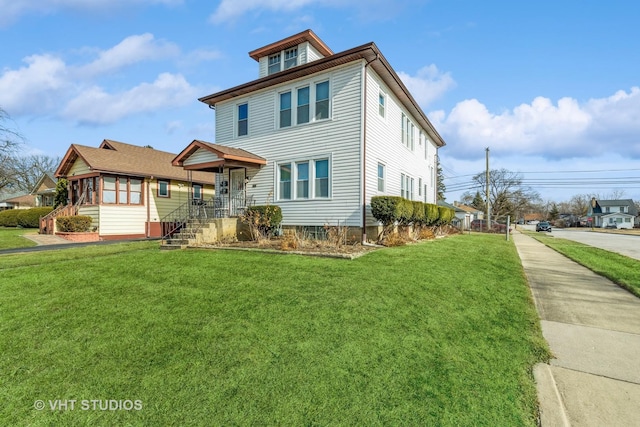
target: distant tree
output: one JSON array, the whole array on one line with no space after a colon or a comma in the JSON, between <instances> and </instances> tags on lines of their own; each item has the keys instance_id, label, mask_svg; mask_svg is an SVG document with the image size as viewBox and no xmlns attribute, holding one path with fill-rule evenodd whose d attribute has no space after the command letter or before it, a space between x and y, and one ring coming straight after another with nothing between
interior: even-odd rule
<instances>
[{"instance_id":1,"label":"distant tree","mask_svg":"<svg viewBox=\"0 0 640 427\"><path fill-rule=\"evenodd\" d=\"M486 206L484 198L481 195L479 191L477 191L472 201L471 202L471 206L479 210L484 211L486 210Z\"/></svg>"},{"instance_id":2,"label":"distant tree","mask_svg":"<svg viewBox=\"0 0 640 427\"><path fill-rule=\"evenodd\" d=\"M557 205L555 204L557 203L552 203L551 207L548 214L549 220L554 220L558 219L560 213Z\"/></svg>"},{"instance_id":3,"label":"distant tree","mask_svg":"<svg viewBox=\"0 0 640 427\"><path fill-rule=\"evenodd\" d=\"M438 162L437 173L437 200L440 201L444 201L445 199L446 186L444 183L444 177L443 170L439 163Z\"/></svg>"},{"instance_id":4,"label":"distant tree","mask_svg":"<svg viewBox=\"0 0 640 427\"><path fill-rule=\"evenodd\" d=\"M63 206L67 205L68 197L68 181L64 178L62 178L57 181L55 192L54 201L54 209L59 206Z\"/></svg>"},{"instance_id":5,"label":"distant tree","mask_svg":"<svg viewBox=\"0 0 640 427\"><path fill-rule=\"evenodd\" d=\"M589 206L591 202L592 196L593 195L582 194L578 195L573 195L569 202L570 208L570 213L579 217L587 215Z\"/></svg>"},{"instance_id":6,"label":"distant tree","mask_svg":"<svg viewBox=\"0 0 640 427\"><path fill-rule=\"evenodd\" d=\"M521 174L504 169L490 171L489 188L489 199L491 206L491 214L493 219L504 219L508 214L513 218L517 218L522 216L524 212L530 210L532 205L540 202L540 195L530 187L523 185L523 179ZM486 173L483 172L476 175L472 178L479 188L486 188Z\"/></svg>"},{"instance_id":7,"label":"distant tree","mask_svg":"<svg viewBox=\"0 0 640 427\"><path fill-rule=\"evenodd\" d=\"M16 131L10 128L5 124L11 120L7 112L0 107L0 191L15 187L15 174L14 163L20 146L23 142L22 136Z\"/></svg>"},{"instance_id":8,"label":"distant tree","mask_svg":"<svg viewBox=\"0 0 640 427\"><path fill-rule=\"evenodd\" d=\"M32 156L20 157L16 157L13 164L15 185L18 190L26 192L30 192L40 178L45 173L53 173L61 160L58 158L54 158L44 155L30 155Z\"/></svg>"}]
</instances>

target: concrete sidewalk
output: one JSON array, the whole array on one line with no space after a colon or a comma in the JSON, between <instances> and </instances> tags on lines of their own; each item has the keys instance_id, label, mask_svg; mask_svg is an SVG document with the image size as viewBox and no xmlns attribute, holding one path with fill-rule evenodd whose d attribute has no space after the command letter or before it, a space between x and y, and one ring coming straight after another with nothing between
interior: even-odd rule
<instances>
[{"instance_id":1,"label":"concrete sidewalk","mask_svg":"<svg viewBox=\"0 0 640 427\"><path fill-rule=\"evenodd\" d=\"M548 342L554 357L549 364L538 364L534 370L540 404L541 426L640 426L640 299L600 276L561 255L532 238L518 232L512 236L523 265L541 321L543 335Z\"/></svg>"}]
</instances>

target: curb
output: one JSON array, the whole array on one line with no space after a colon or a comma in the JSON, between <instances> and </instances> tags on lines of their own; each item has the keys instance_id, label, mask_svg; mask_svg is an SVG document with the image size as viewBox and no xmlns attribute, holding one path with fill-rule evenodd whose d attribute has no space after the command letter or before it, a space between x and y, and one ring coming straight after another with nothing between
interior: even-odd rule
<instances>
[{"instance_id":1,"label":"curb","mask_svg":"<svg viewBox=\"0 0 640 427\"><path fill-rule=\"evenodd\" d=\"M550 365L543 363L539 363L534 366L533 372L536 385L539 403L539 425L544 426L557 426L570 427L571 425L559 391L552 373Z\"/></svg>"}]
</instances>

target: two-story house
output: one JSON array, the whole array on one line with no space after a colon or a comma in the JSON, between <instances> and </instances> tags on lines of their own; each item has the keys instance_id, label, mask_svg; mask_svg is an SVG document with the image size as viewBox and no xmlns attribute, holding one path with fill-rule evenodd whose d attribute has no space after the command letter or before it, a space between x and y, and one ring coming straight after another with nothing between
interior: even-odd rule
<instances>
[{"instance_id":1,"label":"two-story house","mask_svg":"<svg viewBox=\"0 0 640 427\"><path fill-rule=\"evenodd\" d=\"M175 158L173 164L191 170L216 172L216 197L228 197L232 207L234 198L250 196L255 204L275 203L282 208L283 227L304 227L310 230L326 225L346 225L366 239L367 233L376 237L378 222L371 216L370 201L372 196L393 195L436 204L436 186L437 150L445 143L399 77L373 42L335 53L309 29L248 53L258 63L258 79L200 98L206 104L215 111L215 144L195 140Z\"/></svg>"},{"instance_id":2,"label":"two-story house","mask_svg":"<svg viewBox=\"0 0 640 427\"><path fill-rule=\"evenodd\" d=\"M593 198L588 209L588 217L591 219L593 227L606 228L625 228L629 229L633 228L637 221L638 217L638 211L632 199L608 200L598 200Z\"/></svg>"}]
</instances>

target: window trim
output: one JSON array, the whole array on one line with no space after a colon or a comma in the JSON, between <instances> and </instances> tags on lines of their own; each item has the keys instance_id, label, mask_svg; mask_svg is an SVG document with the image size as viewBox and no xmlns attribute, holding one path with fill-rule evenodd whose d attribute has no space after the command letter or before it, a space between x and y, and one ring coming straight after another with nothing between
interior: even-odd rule
<instances>
[{"instance_id":1,"label":"window trim","mask_svg":"<svg viewBox=\"0 0 640 427\"><path fill-rule=\"evenodd\" d=\"M377 165L377 191L383 193L385 192L386 188L386 166L384 163L378 162ZM382 178L380 175L381 170L382 172Z\"/></svg>"},{"instance_id":2,"label":"window trim","mask_svg":"<svg viewBox=\"0 0 640 427\"><path fill-rule=\"evenodd\" d=\"M386 118L386 94L383 93L385 92L380 91L379 94L378 104L379 108L378 110L380 118Z\"/></svg>"},{"instance_id":3,"label":"window trim","mask_svg":"<svg viewBox=\"0 0 640 427\"><path fill-rule=\"evenodd\" d=\"M236 137L240 138L241 137L248 136L248 128L249 110L248 101L246 102L236 104ZM246 118L242 119L240 117L240 110L242 106L246 106ZM246 122L245 133L241 133L241 122Z\"/></svg>"},{"instance_id":4,"label":"window trim","mask_svg":"<svg viewBox=\"0 0 640 427\"><path fill-rule=\"evenodd\" d=\"M203 200L204 186L201 184L195 183L193 184L192 185L192 199L195 200ZM199 188L199 197L196 193L196 188Z\"/></svg>"},{"instance_id":5,"label":"window trim","mask_svg":"<svg viewBox=\"0 0 640 427\"><path fill-rule=\"evenodd\" d=\"M284 129L292 127L303 126L309 125L315 123L331 120L332 116L332 88L331 79L327 78L305 81L303 84L286 86L276 93L275 107L276 111L274 124L276 129ZM290 92L291 115L290 120L291 124L288 126L281 126L281 122L282 108L282 101L281 96ZM299 105L299 96L300 90L308 89L308 103ZM327 98L318 99L318 86L327 83ZM318 118L319 104L327 102L326 114L326 118ZM306 108L308 116L306 121L300 122L300 108Z\"/></svg>"},{"instance_id":6,"label":"window trim","mask_svg":"<svg viewBox=\"0 0 640 427\"><path fill-rule=\"evenodd\" d=\"M104 175L101 177L100 200L99 204L103 205L136 206L145 206L144 189L145 179L140 177L121 176L113 175ZM140 181L140 191L133 192L139 194L139 203L131 203L132 197L131 199L131 179ZM105 180L108 178L113 178L115 186L114 189L107 189L105 185ZM106 201L105 192L114 192L114 202ZM123 191L126 195L126 200L122 201ZM122 185L124 185L124 190L122 186Z\"/></svg>"},{"instance_id":7,"label":"window trim","mask_svg":"<svg viewBox=\"0 0 640 427\"><path fill-rule=\"evenodd\" d=\"M157 182L157 187L156 191L157 197L162 198L171 198L171 182L170 180L166 180L158 179ZM167 191L166 194L162 194L161 191L161 183L166 183L167 187Z\"/></svg>"},{"instance_id":8,"label":"window trim","mask_svg":"<svg viewBox=\"0 0 640 427\"><path fill-rule=\"evenodd\" d=\"M310 201L313 200L330 200L332 197L332 160L330 155L324 156L315 156L311 158L301 158L281 160L275 163L275 178L277 191L276 200L280 202ZM286 181L281 181L282 171L282 167L288 166L290 171L289 190L289 198L282 198L282 188L281 183ZM317 173L317 162L327 161L327 177L318 178ZM327 196L318 195L318 180L323 180L327 179ZM298 177L298 165L307 163L307 179L302 181ZM298 195L298 185L303 181L307 187L307 197Z\"/></svg>"}]
</instances>

